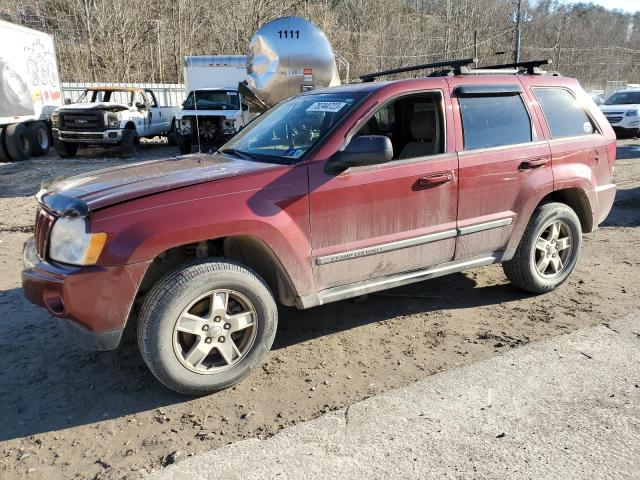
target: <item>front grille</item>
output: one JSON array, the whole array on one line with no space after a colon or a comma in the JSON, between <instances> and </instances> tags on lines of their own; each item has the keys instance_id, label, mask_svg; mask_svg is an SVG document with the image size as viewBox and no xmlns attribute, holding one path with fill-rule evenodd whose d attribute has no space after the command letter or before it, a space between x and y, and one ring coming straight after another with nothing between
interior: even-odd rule
<instances>
[{"instance_id":1,"label":"front grille","mask_svg":"<svg viewBox=\"0 0 640 480\"><path fill-rule=\"evenodd\" d=\"M69 111L60 113L60 124L62 128L66 130L85 131L101 131L105 129L103 118L104 116L102 111Z\"/></svg>"},{"instance_id":2,"label":"front grille","mask_svg":"<svg viewBox=\"0 0 640 480\"><path fill-rule=\"evenodd\" d=\"M39 208L36 214L35 228L35 232L34 236L36 251L40 259L44 260L48 252L49 239L52 228L56 218L41 208Z\"/></svg>"},{"instance_id":3,"label":"front grille","mask_svg":"<svg viewBox=\"0 0 640 480\"><path fill-rule=\"evenodd\" d=\"M617 123L621 121L623 117L619 116L606 116L607 120L611 123Z\"/></svg>"},{"instance_id":4,"label":"front grille","mask_svg":"<svg viewBox=\"0 0 640 480\"><path fill-rule=\"evenodd\" d=\"M103 133L96 133L82 134L76 133L60 132L60 138L64 140L103 140Z\"/></svg>"}]
</instances>

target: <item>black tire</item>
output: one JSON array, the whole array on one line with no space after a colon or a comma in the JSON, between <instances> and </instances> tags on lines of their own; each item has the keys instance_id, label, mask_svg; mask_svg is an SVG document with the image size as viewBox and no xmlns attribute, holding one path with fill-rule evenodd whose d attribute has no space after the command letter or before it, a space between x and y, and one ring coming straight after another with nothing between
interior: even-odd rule
<instances>
[{"instance_id":1,"label":"black tire","mask_svg":"<svg viewBox=\"0 0 640 480\"><path fill-rule=\"evenodd\" d=\"M5 149L4 140L4 128L0 127L0 162L6 162L11 161Z\"/></svg>"},{"instance_id":2,"label":"black tire","mask_svg":"<svg viewBox=\"0 0 640 480\"><path fill-rule=\"evenodd\" d=\"M50 138L47 126L42 122L39 121L29 124L29 134L31 142L33 156L43 156L47 155L50 147Z\"/></svg>"},{"instance_id":3,"label":"black tire","mask_svg":"<svg viewBox=\"0 0 640 480\"><path fill-rule=\"evenodd\" d=\"M77 155L78 145L73 143L65 142L54 138L54 147L59 157L64 158L72 158Z\"/></svg>"},{"instance_id":4,"label":"black tire","mask_svg":"<svg viewBox=\"0 0 640 480\"><path fill-rule=\"evenodd\" d=\"M141 308L138 326L138 342L142 357L155 377L168 388L183 394L196 395L209 394L229 387L241 381L263 362L271 348L277 328L277 309L273 296L265 283L257 274L241 264L222 258L210 258L191 262L167 274L151 289ZM250 301L256 313L255 337L244 355L221 371L214 373L199 373L186 367L178 357L179 353L174 348L174 328L182 312L199 297L221 288L241 294Z\"/></svg>"},{"instance_id":5,"label":"black tire","mask_svg":"<svg viewBox=\"0 0 640 480\"><path fill-rule=\"evenodd\" d=\"M18 123L7 126L4 133L4 143L7 154L13 161L21 161L28 160L31 156L31 141L28 128L23 123Z\"/></svg>"},{"instance_id":6,"label":"black tire","mask_svg":"<svg viewBox=\"0 0 640 480\"><path fill-rule=\"evenodd\" d=\"M179 152L182 154L188 154L192 153L192 142L191 138L183 137L185 136L180 135L178 138L178 144Z\"/></svg>"},{"instance_id":7,"label":"black tire","mask_svg":"<svg viewBox=\"0 0 640 480\"><path fill-rule=\"evenodd\" d=\"M172 125L166 137L169 146L178 146L179 144L178 134L175 128L175 124L172 120Z\"/></svg>"},{"instance_id":8,"label":"black tire","mask_svg":"<svg viewBox=\"0 0 640 480\"><path fill-rule=\"evenodd\" d=\"M544 293L554 290L568 279L577 264L582 244L582 233L580 221L573 209L563 203L547 203L538 207L534 212L512 259L503 263L503 268L506 276L513 285L526 291L534 293ZM536 255L545 257L536 248L536 243L554 221L560 221L569 241L570 249L563 263L563 267L556 272L545 276L539 272L536 263ZM560 251L553 251L554 246L550 244L548 254L560 257Z\"/></svg>"},{"instance_id":9,"label":"black tire","mask_svg":"<svg viewBox=\"0 0 640 480\"><path fill-rule=\"evenodd\" d=\"M123 158L131 158L136 155L140 140L138 136L137 131L132 129L125 129L122 134L122 137L120 145L120 156Z\"/></svg>"}]
</instances>

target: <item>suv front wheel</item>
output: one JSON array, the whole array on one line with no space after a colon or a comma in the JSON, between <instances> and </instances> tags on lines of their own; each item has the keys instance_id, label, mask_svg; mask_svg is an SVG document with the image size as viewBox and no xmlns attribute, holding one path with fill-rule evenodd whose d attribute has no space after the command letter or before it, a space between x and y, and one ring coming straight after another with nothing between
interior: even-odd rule
<instances>
[{"instance_id":1,"label":"suv front wheel","mask_svg":"<svg viewBox=\"0 0 640 480\"><path fill-rule=\"evenodd\" d=\"M257 274L240 264L229 260L215 258L192 262L164 276L150 291L141 310L138 327L138 342L142 357L156 378L166 386L180 393L197 395L210 393L230 387L243 379L264 361L274 340L277 324L277 309L274 299L265 283Z\"/></svg>"},{"instance_id":2,"label":"suv front wheel","mask_svg":"<svg viewBox=\"0 0 640 480\"><path fill-rule=\"evenodd\" d=\"M513 258L503 263L504 272L512 284L524 290L535 293L546 293L556 288L566 281L576 266L582 243L582 233L580 221L573 209L562 203L548 203L540 206L535 210Z\"/></svg>"}]
</instances>

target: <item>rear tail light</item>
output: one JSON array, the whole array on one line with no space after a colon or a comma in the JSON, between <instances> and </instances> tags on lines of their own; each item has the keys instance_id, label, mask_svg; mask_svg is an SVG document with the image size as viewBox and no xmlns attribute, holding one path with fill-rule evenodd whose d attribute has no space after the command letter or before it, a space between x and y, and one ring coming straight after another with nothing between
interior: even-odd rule
<instances>
[{"instance_id":1,"label":"rear tail light","mask_svg":"<svg viewBox=\"0 0 640 480\"><path fill-rule=\"evenodd\" d=\"M606 150L607 148L607 157L608 157L610 172L612 176L614 172L614 166L616 158L616 141L613 141L608 144L607 145Z\"/></svg>"}]
</instances>

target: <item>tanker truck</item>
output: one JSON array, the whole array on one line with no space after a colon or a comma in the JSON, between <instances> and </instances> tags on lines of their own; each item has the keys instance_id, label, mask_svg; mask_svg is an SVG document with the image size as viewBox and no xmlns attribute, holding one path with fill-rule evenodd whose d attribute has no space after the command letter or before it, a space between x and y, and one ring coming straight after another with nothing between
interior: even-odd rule
<instances>
[{"instance_id":1,"label":"tanker truck","mask_svg":"<svg viewBox=\"0 0 640 480\"><path fill-rule=\"evenodd\" d=\"M53 38L48 34L0 20L0 162L26 160L33 156L47 155L50 146L51 114L62 102Z\"/></svg>"},{"instance_id":2,"label":"tanker truck","mask_svg":"<svg viewBox=\"0 0 640 480\"><path fill-rule=\"evenodd\" d=\"M176 115L175 128L181 153L190 153L193 147L205 149L223 144L261 113L288 97L313 89L339 85L340 81L335 54L326 36L317 26L300 17L281 17L266 24L251 37L247 56L186 56L184 66L186 86L189 93L181 111Z\"/></svg>"}]
</instances>

